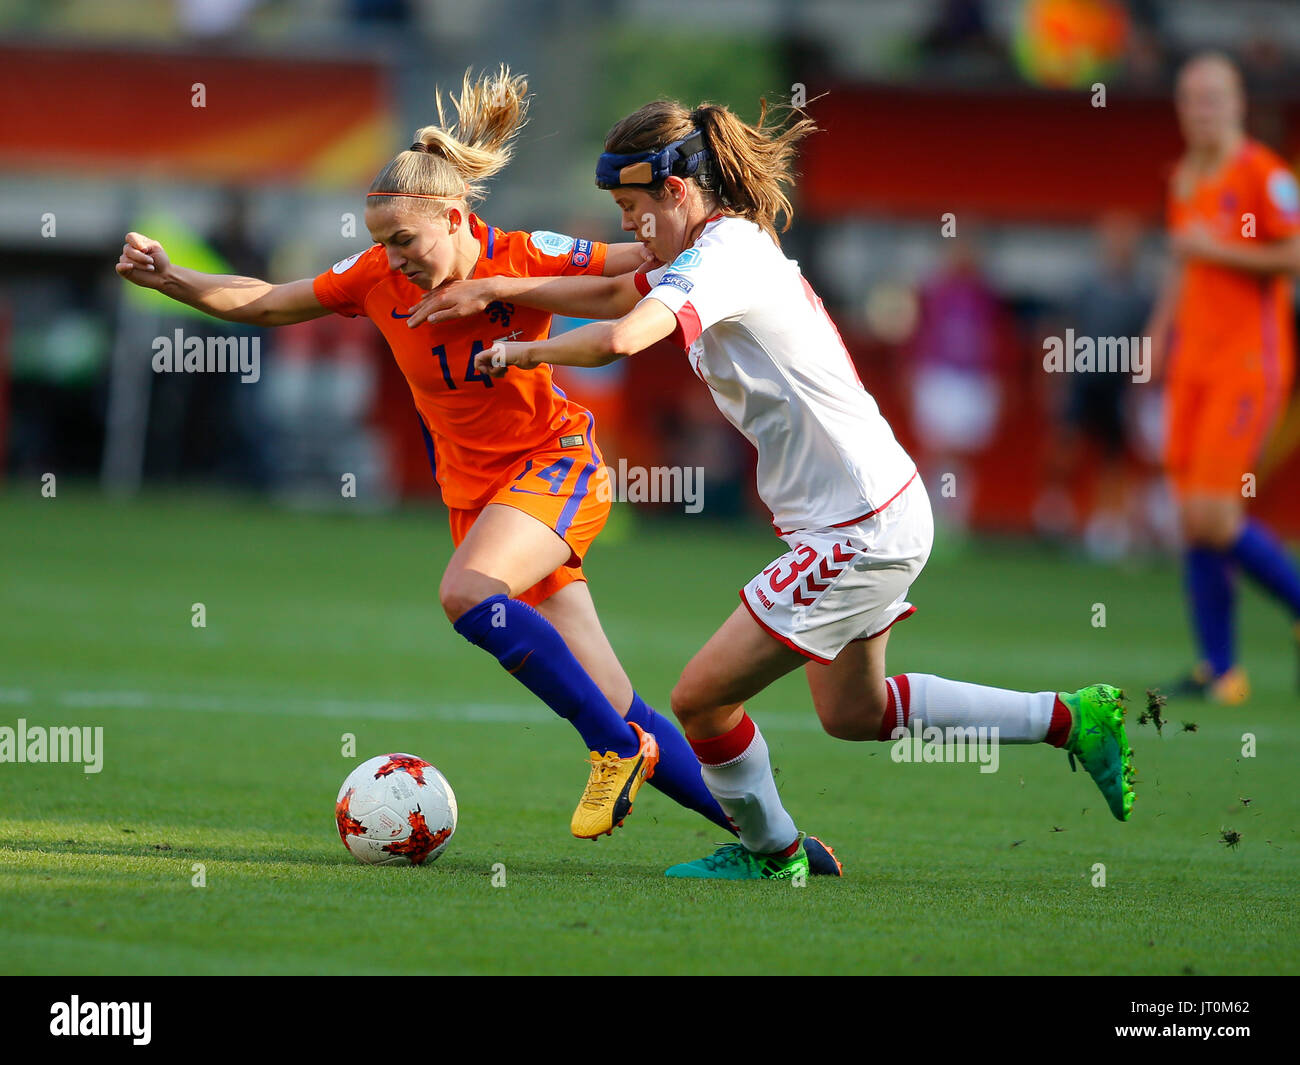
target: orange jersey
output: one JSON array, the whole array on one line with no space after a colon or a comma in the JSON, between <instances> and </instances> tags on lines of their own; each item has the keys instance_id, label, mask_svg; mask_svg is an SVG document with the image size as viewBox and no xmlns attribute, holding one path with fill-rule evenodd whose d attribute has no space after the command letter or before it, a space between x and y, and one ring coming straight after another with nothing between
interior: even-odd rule
<instances>
[{"instance_id":1,"label":"orange jersey","mask_svg":"<svg viewBox=\"0 0 1300 1065\"><path fill-rule=\"evenodd\" d=\"M340 262L314 279L314 292L321 305L346 316L368 316L383 333L411 389L420 416L432 439L436 474L445 503L453 509L477 509L491 499L503 480L516 475L517 458L539 450L581 448L596 456L589 414L554 387L549 365L530 371L512 370L497 380L474 372L474 356L498 339L533 341L549 336L551 314L504 301L494 301L478 316L408 329L408 309L427 293L399 272L389 269L384 249L378 245ZM549 233L505 232L489 226L471 213L469 223L480 244L480 254L470 277L601 274L608 246Z\"/></svg>"},{"instance_id":2,"label":"orange jersey","mask_svg":"<svg viewBox=\"0 0 1300 1065\"><path fill-rule=\"evenodd\" d=\"M1288 274L1267 275L1189 258L1184 267L1181 290L1175 312L1171 376L1197 372L1261 374L1280 383L1290 375L1294 343L1291 315L1291 283ZM1279 157L1260 143L1247 139L1238 153L1218 174L1183 189L1176 175L1170 194L1168 220L1171 233L1193 224L1203 225L1220 241L1244 244L1282 240L1300 233L1300 205L1295 178Z\"/></svg>"}]
</instances>

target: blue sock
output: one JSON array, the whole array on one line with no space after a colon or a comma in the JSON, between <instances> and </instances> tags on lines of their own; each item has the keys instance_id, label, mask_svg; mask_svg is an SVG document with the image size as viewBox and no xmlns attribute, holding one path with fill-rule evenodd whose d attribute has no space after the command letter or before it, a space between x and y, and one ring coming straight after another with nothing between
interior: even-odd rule
<instances>
[{"instance_id":1,"label":"blue sock","mask_svg":"<svg viewBox=\"0 0 1300 1065\"><path fill-rule=\"evenodd\" d=\"M1235 597L1227 553L1208 547L1193 547L1186 551L1186 583L1193 616L1193 623L1203 659L1208 662L1216 678L1232 667L1234 659L1234 619Z\"/></svg>"},{"instance_id":2,"label":"blue sock","mask_svg":"<svg viewBox=\"0 0 1300 1065\"><path fill-rule=\"evenodd\" d=\"M1300 574L1281 543L1260 523L1248 519L1230 552L1242 570L1287 607L1295 618L1300 618Z\"/></svg>"},{"instance_id":3,"label":"blue sock","mask_svg":"<svg viewBox=\"0 0 1300 1065\"><path fill-rule=\"evenodd\" d=\"M581 735L589 750L601 752L613 751L626 758L639 751L639 738L572 654L558 631L533 606L497 593L471 608L455 622L453 627L470 642L494 655L502 666L561 717L569 721Z\"/></svg>"},{"instance_id":4,"label":"blue sock","mask_svg":"<svg viewBox=\"0 0 1300 1065\"><path fill-rule=\"evenodd\" d=\"M646 731L654 734L659 746L660 758L649 783L682 806L696 811L714 823L730 832L736 831L702 779L700 762L687 740L666 717L660 715L634 692L627 718Z\"/></svg>"}]
</instances>

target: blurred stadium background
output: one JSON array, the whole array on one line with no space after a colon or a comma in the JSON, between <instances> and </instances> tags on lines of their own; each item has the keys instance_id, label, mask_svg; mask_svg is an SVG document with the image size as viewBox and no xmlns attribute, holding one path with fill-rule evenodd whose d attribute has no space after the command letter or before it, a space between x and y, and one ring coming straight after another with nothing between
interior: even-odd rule
<instances>
[{"instance_id":1,"label":"blurred stadium background","mask_svg":"<svg viewBox=\"0 0 1300 1065\"><path fill-rule=\"evenodd\" d=\"M444 0L0 0L0 244L0 471L17 493L37 492L43 473L120 495L174 486L236 488L290 504L338 502L340 470L358 475L357 504L383 508L436 495L406 385L370 324L333 317L264 335L261 381L243 385L232 375L153 375L150 338L203 325L119 282L112 268L126 229L150 232L183 264L286 280L313 275L369 242L358 215L363 188L416 127L434 120L434 86L455 87L463 71L505 62L528 75L537 98L515 162L495 183L482 214L495 225L619 239L614 210L590 178L604 130L639 103L659 95L723 101L752 119L760 96L781 101L802 86L824 131L807 142L788 246L834 315L867 386L920 462L947 527L1044 535L1109 559L1170 544L1172 514L1155 466L1160 430L1160 388L1042 373L1042 336L1068 328L1098 336L1140 333L1159 266L1165 175L1181 146L1170 97L1175 64L1198 48L1221 47L1240 60L1250 85L1250 130L1293 160L1300 148L1300 7L1275 0L871 0L560 0L550 3ZM754 509L750 454L672 353L565 378L565 385L596 410L608 461L705 466L706 518L735 519ZM1277 487L1300 473L1294 416L1279 431L1260 490L1259 512L1290 536L1300 533L1300 495ZM1088 429L1096 408L1121 411L1122 445L1110 450ZM940 497L940 473L957 473L955 498ZM1091 86L1106 85L1106 107L1093 106ZM951 213L958 237L939 235Z\"/></svg>"}]
</instances>

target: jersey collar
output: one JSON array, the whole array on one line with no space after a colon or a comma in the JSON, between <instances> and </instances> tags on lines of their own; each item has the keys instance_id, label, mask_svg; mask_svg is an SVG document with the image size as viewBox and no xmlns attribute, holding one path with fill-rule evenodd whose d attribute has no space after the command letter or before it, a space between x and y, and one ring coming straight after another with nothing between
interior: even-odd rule
<instances>
[{"instance_id":1,"label":"jersey collar","mask_svg":"<svg viewBox=\"0 0 1300 1065\"><path fill-rule=\"evenodd\" d=\"M495 249L495 229L472 212L469 215L470 232L479 240L481 250L479 260L493 258ZM475 267L471 272L470 277L474 277L477 272L477 261Z\"/></svg>"}]
</instances>

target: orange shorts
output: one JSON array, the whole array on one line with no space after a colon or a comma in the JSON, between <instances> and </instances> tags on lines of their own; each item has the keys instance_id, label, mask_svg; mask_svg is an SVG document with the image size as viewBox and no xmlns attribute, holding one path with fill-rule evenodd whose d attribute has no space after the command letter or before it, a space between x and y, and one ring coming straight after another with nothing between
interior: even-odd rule
<instances>
[{"instance_id":1,"label":"orange shorts","mask_svg":"<svg viewBox=\"0 0 1300 1065\"><path fill-rule=\"evenodd\" d=\"M1289 393L1291 375L1288 368L1273 367L1243 372L1237 370L1217 374L1203 370L1170 376L1167 394L1167 433L1164 461L1176 494L1181 498L1192 496L1242 496L1247 474L1256 474L1260 455Z\"/></svg>"},{"instance_id":2,"label":"orange shorts","mask_svg":"<svg viewBox=\"0 0 1300 1065\"><path fill-rule=\"evenodd\" d=\"M535 607L573 581L586 581L581 561L608 519L612 496L607 469L592 445L585 442L582 448L547 448L521 458L515 470L484 505L500 504L512 507L534 517L556 532L572 550L569 561L516 598ZM449 522L454 545L459 546L484 508L450 509Z\"/></svg>"}]
</instances>

